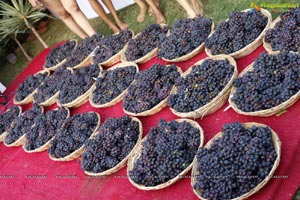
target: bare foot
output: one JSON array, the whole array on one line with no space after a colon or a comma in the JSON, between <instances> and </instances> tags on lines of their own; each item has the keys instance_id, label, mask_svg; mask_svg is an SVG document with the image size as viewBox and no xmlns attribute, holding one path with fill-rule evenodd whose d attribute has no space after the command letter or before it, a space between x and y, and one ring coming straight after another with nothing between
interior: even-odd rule
<instances>
[{"instance_id":1,"label":"bare foot","mask_svg":"<svg viewBox=\"0 0 300 200\"><path fill-rule=\"evenodd\" d=\"M147 6L144 2L143 4L141 4L139 13L137 19L137 21L141 23L142 22L144 22L146 15L147 10Z\"/></svg>"},{"instance_id":2,"label":"bare foot","mask_svg":"<svg viewBox=\"0 0 300 200\"><path fill-rule=\"evenodd\" d=\"M118 25L120 29L127 29L128 28L128 24L125 23L121 21L117 22L117 24Z\"/></svg>"},{"instance_id":3,"label":"bare foot","mask_svg":"<svg viewBox=\"0 0 300 200\"><path fill-rule=\"evenodd\" d=\"M161 11L156 12L158 13L154 13L155 15L157 24L166 23L166 18L164 16L161 12Z\"/></svg>"},{"instance_id":4,"label":"bare foot","mask_svg":"<svg viewBox=\"0 0 300 200\"><path fill-rule=\"evenodd\" d=\"M112 33L116 33L120 31L118 27L114 25L112 25L108 27L114 32Z\"/></svg>"}]
</instances>

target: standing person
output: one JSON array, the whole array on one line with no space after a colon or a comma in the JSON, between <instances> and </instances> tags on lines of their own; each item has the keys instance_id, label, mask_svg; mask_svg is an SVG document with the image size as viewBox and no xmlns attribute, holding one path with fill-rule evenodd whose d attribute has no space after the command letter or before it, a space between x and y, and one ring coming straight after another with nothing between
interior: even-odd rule
<instances>
[{"instance_id":1,"label":"standing person","mask_svg":"<svg viewBox=\"0 0 300 200\"><path fill-rule=\"evenodd\" d=\"M187 14L187 15L189 18L193 18L197 16L198 15L203 15L203 5L201 1L199 0L177 0L178 3L186 10Z\"/></svg>"},{"instance_id":2,"label":"standing person","mask_svg":"<svg viewBox=\"0 0 300 200\"><path fill-rule=\"evenodd\" d=\"M83 39L96 33L96 32L90 24L88 20L84 14L83 14L78 5L76 1L77 0L29 0L32 6L38 9L42 9L47 8L63 21L68 28L78 36Z\"/></svg>"},{"instance_id":3,"label":"standing person","mask_svg":"<svg viewBox=\"0 0 300 200\"><path fill-rule=\"evenodd\" d=\"M166 21L166 19L163 14L159 7L159 1L157 0L135 0L135 1L138 5L140 9L139 14L137 18L138 23L139 22L143 22L145 20L147 9L147 4L149 5L150 9L150 13L153 13L156 19L156 21L158 24L167 22Z\"/></svg>"},{"instance_id":4,"label":"standing person","mask_svg":"<svg viewBox=\"0 0 300 200\"><path fill-rule=\"evenodd\" d=\"M120 18L117 13L113 5L111 0L103 0L104 5L107 7L113 16L117 26L112 22L106 13L104 9L98 0L89 0L89 2L94 11L98 14L101 19L108 25L111 30L115 33L120 31L120 29L124 29L128 28L128 24L124 23Z\"/></svg>"}]
</instances>

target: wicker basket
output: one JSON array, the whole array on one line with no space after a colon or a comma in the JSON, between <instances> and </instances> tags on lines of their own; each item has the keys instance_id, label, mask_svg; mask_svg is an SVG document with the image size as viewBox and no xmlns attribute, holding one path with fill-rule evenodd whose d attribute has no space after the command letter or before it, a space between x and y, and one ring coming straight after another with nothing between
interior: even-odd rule
<instances>
[{"instance_id":1,"label":"wicker basket","mask_svg":"<svg viewBox=\"0 0 300 200\"><path fill-rule=\"evenodd\" d=\"M112 174L118 171L123 168L126 164L128 159L130 156L134 151L137 147L142 138L143 130L141 121L137 118L133 117L130 118L134 121L137 121L139 124L139 136L137 141L135 145L128 155L120 162L114 167L102 172L98 173L96 173L88 171L85 171L83 172L91 176L104 176Z\"/></svg>"},{"instance_id":2,"label":"wicker basket","mask_svg":"<svg viewBox=\"0 0 300 200\"><path fill-rule=\"evenodd\" d=\"M152 115L157 113L167 106L167 101L168 97L166 97L166 98L152 108L150 109L139 113L135 113L128 111L124 108L123 107L123 112L128 115L135 116L147 116ZM182 74L182 72L181 68L177 67L177 71L181 74ZM128 93L126 92L124 96ZM132 82L132 83L133 84L135 81Z\"/></svg>"},{"instance_id":3,"label":"wicker basket","mask_svg":"<svg viewBox=\"0 0 300 200\"><path fill-rule=\"evenodd\" d=\"M4 140L8 133L6 130L5 132L1 133L0 134L0 142L4 141ZM22 112L22 107L20 106L18 106L19 110L18 118L20 116ZM10 126L12 126L13 127L15 123L16 122L12 122ZM7 113L10 109L6 111Z\"/></svg>"},{"instance_id":4,"label":"wicker basket","mask_svg":"<svg viewBox=\"0 0 300 200\"><path fill-rule=\"evenodd\" d=\"M116 104L121 101L127 90L127 89L125 90L115 98L109 102L108 102L104 104L98 104L94 102L93 101L93 94L96 89L96 84L94 84L92 88L92 92L91 92L89 97L89 101L92 106L96 108L103 108L112 106ZM115 65L107 70L107 71L114 70L118 68L124 68L130 66L134 66L136 69L136 73L140 72L139 71L138 65L132 62L122 62L124 63L120 63L116 65Z\"/></svg>"},{"instance_id":5,"label":"wicker basket","mask_svg":"<svg viewBox=\"0 0 300 200\"><path fill-rule=\"evenodd\" d=\"M51 142L54 138L55 136L53 137L43 145L38 148L31 150L27 150L26 148L26 144L27 140L23 145L23 147L22 145L24 151L27 153L32 153L41 152L46 150L50 148L51 144ZM67 110L67 115L66 120L69 116L70 118L70 112L68 108L64 108ZM58 108L57 108L53 110L58 110ZM36 125L34 124L32 128Z\"/></svg>"},{"instance_id":6,"label":"wicker basket","mask_svg":"<svg viewBox=\"0 0 300 200\"><path fill-rule=\"evenodd\" d=\"M205 46L204 47L204 42L201 44L195 49L189 53L185 55L172 59L169 59L162 57L163 60L170 62L180 62L188 60L192 58L204 50ZM214 23L212 20L211 30L210 35L213 31L215 26L214 27Z\"/></svg>"},{"instance_id":7,"label":"wicker basket","mask_svg":"<svg viewBox=\"0 0 300 200\"><path fill-rule=\"evenodd\" d=\"M253 52L256 48L260 46L262 43L263 38L267 30L271 24L272 20L272 16L269 11L264 9L260 9L260 11L264 16L268 18L268 21L266 26L259 36L252 42L241 49L237 51L230 54L229 55L234 58L236 59L241 58L248 55ZM207 55L211 56L212 54L210 49L206 48L205 47L205 51ZM246 12L252 9L247 9L242 11L242 12ZM209 35L210 38L210 36L215 33L214 32ZM227 18L226 22L228 20Z\"/></svg>"},{"instance_id":8,"label":"wicker basket","mask_svg":"<svg viewBox=\"0 0 300 200\"><path fill-rule=\"evenodd\" d=\"M68 161L73 160L77 158L83 153L85 148L83 143L83 145L80 148L76 150L67 156L61 158L57 158L50 154L49 155L50 159L52 159L54 161ZM100 116L98 113L94 112L92 113L96 113L98 118L98 122L96 127L93 132L89 138L91 138L95 135L96 135L100 126L101 121Z\"/></svg>"},{"instance_id":9,"label":"wicker basket","mask_svg":"<svg viewBox=\"0 0 300 200\"><path fill-rule=\"evenodd\" d=\"M61 66L67 62L67 59L66 58L57 64L51 67L45 67L45 64L43 67L44 69L52 71L56 70L57 68ZM76 49L78 42L78 40L74 39L69 40L71 41L75 41L75 43L76 43L74 48L72 49Z\"/></svg>"},{"instance_id":10,"label":"wicker basket","mask_svg":"<svg viewBox=\"0 0 300 200\"><path fill-rule=\"evenodd\" d=\"M228 101L229 101L230 107L231 107L238 113L244 115L254 116L267 117L276 114L280 113L283 111L287 110L287 108L291 107L293 104L297 102L300 97L300 91L295 94L292 96L287 100L276 106L268 109L258 111L250 112L245 112L239 109L235 102L232 99L234 92L235 94L236 89L237 88L233 86L231 89ZM255 63L252 63L240 73L239 77L243 76L246 73L253 70L253 64Z\"/></svg>"},{"instance_id":11,"label":"wicker basket","mask_svg":"<svg viewBox=\"0 0 300 200\"><path fill-rule=\"evenodd\" d=\"M29 94L26 98L21 101L16 100L16 96L14 97L13 102L14 104L18 105L22 105L27 104L33 101L33 97L35 93L36 93L38 89L36 88L34 91ZM42 70L38 72L33 76L37 76L35 75L42 73L47 73L46 77L48 77L50 75L50 71L48 70Z\"/></svg>"},{"instance_id":12,"label":"wicker basket","mask_svg":"<svg viewBox=\"0 0 300 200\"><path fill-rule=\"evenodd\" d=\"M273 142L277 156L277 157L272 168L270 172L261 183L260 182L257 186L241 196L235 198L230 200L241 200L247 198L253 194L259 191L271 178L273 174L278 166L280 161L281 147L281 142L278 136L275 131L274 131L269 127L271 131L272 135ZM196 177L197 177L199 173L197 173L197 165L198 161L196 156L196 160L193 166L192 173L191 183L192 187L196 182ZM223 134L224 133L220 132L214 136L205 146L205 148L210 148L210 147L215 139L222 137ZM242 125L246 128L248 128L254 126L263 127L267 127L266 125L253 122L249 122ZM199 198L204 200L206 198L203 198L194 188L193 191L197 196Z\"/></svg>"},{"instance_id":13,"label":"wicker basket","mask_svg":"<svg viewBox=\"0 0 300 200\"><path fill-rule=\"evenodd\" d=\"M231 78L227 84L219 94L215 97L207 104L193 111L189 112L179 112L174 109L170 107L170 110L176 115L180 117L187 118L191 118L195 119L200 117L202 118L207 115L213 113L224 105L228 98L229 92L230 94L230 89L234 80L238 75L237 66L235 60L231 57L227 55L219 55L215 56L209 57L194 64L193 66L196 65L201 65L205 60L209 59L218 60L222 60L226 59L228 60L230 64L234 66L234 70L233 74ZM182 73L182 77L185 77L192 72L192 67L190 67L183 75ZM171 94L175 94L177 93L177 89L174 85L171 92Z\"/></svg>"},{"instance_id":14,"label":"wicker basket","mask_svg":"<svg viewBox=\"0 0 300 200\"><path fill-rule=\"evenodd\" d=\"M144 190L157 190L165 188L173 184L182 178L192 167L194 162L195 162L196 156L195 157L192 162L186 169L181 172L175 177L164 183L154 186L147 186L135 183L130 177L129 175L129 171L131 171L134 167L135 162L137 161L140 156L143 149L143 147L142 143L146 140L147 136L141 140L130 156L127 165L127 173L130 183L139 189ZM183 122L185 121L187 122L195 128L199 129L200 139L200 143L199 148L203 146L204 138L203 131L199 124L195 121L188 119L176 119L175 121L179 122Z\"/></svg>"}]
</instances>

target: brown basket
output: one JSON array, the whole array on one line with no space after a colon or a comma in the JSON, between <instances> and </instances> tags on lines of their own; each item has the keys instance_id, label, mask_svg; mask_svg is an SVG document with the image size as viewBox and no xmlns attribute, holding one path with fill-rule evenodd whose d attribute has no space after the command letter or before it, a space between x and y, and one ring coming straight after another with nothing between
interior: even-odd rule
<instances>
[{"instance_id":1,"label":"brown basket","mask_svg":"<svg viewBox=\"0 0 300 200\"><path fill-rule=\"evenodd\" d=\"M95 91L96 87L95 83L92 88L92 92L91 92L89 97L89 101L92 106L96 108L103 108L112 106L116 104L121 101L127 90L127 89L125 90L115 98L111 101L104 104L98 104L93 102L93 92ZM134 66L136 69L136 73L140 72L139 71L138 65L132 62L122 62L124 63L120 63L116 65L115 65L107 70L107 71L112 70L119 68L122 68L130 66Z\"/></svg>"},{"instance_id":2,"label":"brown basket","mask_svg":"<svg viewBox=\"0 0 300 200\"><path fill-rule=\"evenodd\" d=\"M272 16L268 10L264 9L260 9L260 11L264 16L268 18L268 22L266 26L259 36L252 42L241 49L237 51L230 54L229 55L234 58L236 59L241 58L250 54L251 53L258 47L262 44L262 41L264 36L272 21ZM207 55L212 56L211 50L207 48L205 48L205 51ZM252 9L247 9L240 12L246 12ZM213 32L207 37L209 38L215 32ZM228 20L227 18L226 22Z\"/></svg>"},{"instance_id":3,"label":"brown basket","mask_svg":"<svg viewBox=\"0 0 300 200\"><path fill-rule=\"evenodd\" d=\"M170 62L180 62L188 60L192 58L204 50L205 46L204 47L204 42L201 44L195 49L189 53L185 55L172 59L169 59L162 57L163 60ZM211 30L210 35L213 31L215 26L214 27L214 23L212 20Z\"/></svg>"},{"instance_id":4,"label":"brown basket","mask_svg":"<svg viewBox=\"0 0 300 200\"><path fill-rule=\"evenodd\" d=\"M229 97L228 102L229 100L230 107L231 107L238 113L244 115L254 116L267 117L276 114L280 113L283 111L287 110L287 108L291 107L293 104L297 102L300 97L300 91L295 94L292 96L287 100L276 106L268 109L258 111L250 112L245 112L239 109L236 104L232 99L234 92L235 94L236 88L237 87L232 86ZM249 71L253 71L253 64L255 63L252 63L240 73L239 77L243 76L243 75Z\"/></svg>"},{"instance_id":5,"label":"brown basket","mask_svg":"<svg viewBox=\"0 0 300 200\"><path fill-rule=\"evenodd\" d=\"M54 161L68 161L73 160L77 158L83 153L85 148L84 143L80 148L76 150L67 156L61 158L57 158L50 154L49 155L50 159ZM101 118L100 120L100 115L98 113L94 112L95 113L96 113L98 118L98 122L96 127L93 132L89 138L90 139L95 135L96 135L100 126Z\"/></svg>"},{"instance_id":6,"label":"brown basket","mask_svg":"<svg viewBox=\"0 0 300 200\"><path fill-rule=\"evenodd\" d=\"M231 200L241 200L247 198L253 194L259 191L271 178L273 174L278 166L280 161L281 147L281 142L276 132L269 127L270 129L272 134L273 143L277 154L277 157L272 168L270 172L262 182L260 183L254 188L241 196L237 197ZM192 169L191 184L193 189L193 186L196 182L196 177L198 176L197 169L197 165L198 161L197 162L197 156L196 159ZM223 134L224 133L220 132L214 136L205 146L205 148L209 149L215 139L222 137ZM249 128L253 126L263 127L267 127L269 126L267 126L263 124L253 122L249 122L242 125L246 128ZM194 188L193 191L197 196L199 198L205 200Z\"/></svg>"},{"instance_id":7,"label":"brown basket","mask_svg":"<svg viewBox=\"0 0 300 200\"><path fill-rule=\"evenodd\" d=\"M127 60L126 54L125 54L128 47L128 42L123 49L122 53L121 54L121 61L124 62L133 62L137 64L142 64L146 62L152 58L155 57L158 51L158 48L157 47L155 48L151 51L142 57L133 61L131 61ZM140 36L143 32L142 32L140 33L139 33L132 38L133 40ZM160 24L161 27L167 26L167 24Z\"/></svg>"},{"instance_id":8,"label":"brown basket","mask_svg":"<svg viewBox=\"0 0 300 200\"><path fill-rule=\"evenodd\" d=\"M26 98L21 101L16 100L16 98L14 95L13 103L17 105L22 105L27 104L33 101L33 97L35 93L36 93L38 89L36 88L34 91L29 94ZM34 75L34 76L41 73L45 73L45 72L47 73L46 77L48 77L50 75L50 71L48 70L42 70L38 72Z\"/></svg>"},{"instance_id":9,"label":"brown basket","mask_svg":"<svg viewBox=\"0 0 300 200\"><path fill-rule=\"evenodd\" d=\"M230 94L230 89L234 80L238 75L237 65L236 64L235 60L231 57L227 55L219 55L215 56L209 57L198 62L193 65L201 65L204 61L208 59L219 60L227 59L228 60L230 64L234 66L234 70L233 74L231 78L227 84L220 93L207 104L201 107L196 110L189 112L179 112L174 109L170 107L170 109L172 113L180 117L187 118L191 118L195 119L200 117L202 118L207 115L213 113L224 105L228 98L229 92ZM180 76L185 77L192 72L192 67L191 67L185 72ZM177 92L177 87L173 86L171 93L172 94L176 94Z\"/></svg>"},{"instance_id":10,"label":"brown basket","mask_svg":"<svg viewBox=\"0 0 300 200\"><path fill-rule=\"evenodd\" d=\"M192 167L196 159L196 155L192 162L186 169L181 172L174 178L164 183L154 186L146 186L139 184L136 183L130 178L129 173L133 168L135 163L138 159L140 156L143 149L143 144L142 146L143 141L145 141L148 136L147 136L141 140L138 144L138 145L134 150L130 156L127 165L127 173L130 183L139 189L144 190L157 190L165 188L173 184L182 178ZM185 121L187 122L199 130L200 138L200 143L199 148L203 146L204 138L203 131L199 124L195 121L188 119L177 119L174 121L181 122Z\"/></svg>"},{"instance_id":11,"label":"brown basket","mask_svg":"<svg viewBox=\"0 0 300 200\"><path fill-rule=\"evenodd\" d=\"M24 144L23 143L23 147L22 145L24 151L27 153L32 153L41 152L46 150L50 148L51 144L51 142L54 138L55 136L53 137L47 142L43 145L38 148L37 148L33 150L28 150L25 148L27 140ZM67 115L66 120L69 116L70 118L70 112L68 108L64 108L67 110ZM57 108L53 110L58 110L58 108ZM36 125L34 124L32 128Z\"/></svg>"},{"instance_id":12,"label":"brown basket","mask_svg":"<svg viewBox=\"0 0 300 200\"><path fill-rule=\"evenodd\" d=\"M96 173L88 171L85 171L83 172L91 176L104 176L112 174L118 171L123 168L126 164L128 159L132 154L137 147L142 138L143 130L142 124L140 120L139 119L134 117L130 117L133 121L137 121L139 124L139 136L137 141L135 145L128 155L120 162L114 167L102 172L98 173Z\"/></svg>"},{"instance_id":13,"label":"brown basket","mask_svg":"<svg viewBox=\"0 0 300 200\"><path fill-rule=\"evenodd\" d=\"M4 141L4 140L8 133L6 130L5 133L4 131L1 135L0 133L0 142ZM21 114L22 112L22 107L20 106L18 106L19 110L18 118ZM10 126L14 126L15 122L12 122ZM5 112L7 112L11 109L9 109Z\"/></svg>"},{"instance_id":14,"label":"brown basket","mask_svg":"<svg viewBox=\"0 0 300 200\"><path fill-rule=\"evenodd\" d=\"M57 68L61 66L67 62L67 59L66 58L59 63L51 67L46 68L44 64L43 69L44 69L52 71L56 70ZM78 40L74 39L69 40L71 41L75 41L76 44L75 45L74 49L76 49L78 42Z\"/></svg>"},{"instance_id":15,"label":"brown basket","mask_svg":"<svg viewBox=\"0 0 300 200\"><path fill-rule=\"evenodd\" d=\"M163 108L167 106L167 101L168 97L166 97L166 98L152 108L148 110L138 113L135 113L128 111L123 108L123 112L128 115L135 116L147 116L155 114L162 110ZM181 74L182 74L182 72L181 68L177 67L177 71ZM125 94L124 97L127 93L127 90ZM136 81L131 82L133 83Z\"/></svg>"}]
</instances>

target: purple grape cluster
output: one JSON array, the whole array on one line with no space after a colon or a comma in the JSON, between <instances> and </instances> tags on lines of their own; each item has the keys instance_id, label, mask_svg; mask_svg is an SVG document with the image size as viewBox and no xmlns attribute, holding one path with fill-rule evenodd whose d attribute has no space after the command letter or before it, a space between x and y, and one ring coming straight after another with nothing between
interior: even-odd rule
<instances>
[{"instance_id":1,"label":"purple grape cluster","mask_svg":"<svg viewBox=\"0 0 300 200\"><path fill-rule=\"evenodd\" d=\"M171 65L167 67L163 65L159 64L154 64L149 69L139 72L135 77L135 81L129 86L128 91L123 100L123 108L127 111L135 113L140 113L148 110L152 108L158 104L168 96L176 80L180 75L175 65Z\"/></svg>"},{"instance_id":2,"label":"purple grape cluster","mask_svg":"<svg viewBox=\"0 0 300 200\"><path fill-rule=\"evenodd\" d=\"M243 48L255 40L262 32L265 28L268 22L268 19L261 12L254 9L249 10L251 11L245 12L232 12L229 17L228 21L224 21L219 24L216 28L215 32L206 40L205 44L206 48L210 49L213 55L220 54L230 54L239 50Z\"/></svg>"},{"instance_id":3,"label":"purple grape cluster","mask_svg":"<svg viewBox=\"0 0 300 200\"><path fill-rule=\"evenodd\" d=\"M168 105L175 110L179 112L190 112L196 110L212 101L225 87L228 83L232 77L234 72L234 66L231 65L227 59L219 60L207 59L200 65L194 65L190 73L185 78L179 77L176 81L175 86L177 87L177 91L175 94L171 94L168 98Z\"/></svg>"},{"instance_id":4,"label":"purple grape cluster","mask_svg":"<svg viewBox=\"0 0 300 200\"><path fill-rule=\"evenodd\" d=\"M64 104L69 103L73 101L83 94L88 91L95 82L95 78L99 76L100 70L99 66L97 65L90 65L90 66L75 70L73 74L68 77L65 81L65 82L60 89L60 91L58 99L61 104Z\"/></svg>"},{"instance_id":5,"label":"purple grape cluster","mask_svg":"<svg viewBox=\"0 0 300 200\"><path fill-rule=\"evenodd\" d=\"M47 76L47 72L43 72L45 73L39 73L35 75L30 75L26 78L24 82L20 83L18 87L15 95L15 99L18 101L22 101L36 89L41 85Z\"/></svg>"},{"instance_id":6,"label":"purple grape cluster","mask_svg":"<svg viewBox=\"0 0 300 200\"><path fill-rule=\"evenodd\" d=\"M250 191L269 175L277 156L272 138L271 131L268 127L261 127L253 126L249 128L245 128L239 123L232 123L230 124L225 124L222 130L223 134L222 137L214 140L210 148L200 148L197 154L196 180L193 187L199 195L206 199L234 199Z\"/></svg>"},{"instance_id":7,"label":"purple grape cluster","mask_svg":"<svg viewBox=\"0 0 300 200\"><path fill-rule=\"evenodd\" d=\"M44 67L49 68L54 66L62 62L67 56L71 54L71 51L75 48L76 42L74 41L69 41L60 46L58 46L52 49L48 55L47 54L46 61Z\"/></svg>"},{"instance_id":8,"label":"purple grape cluster","mask_svg":"<svg viewBox=\"0 0 300 200\"><path fill-rule=\"evenodd\" d=\"M56 133L54 138L51 142L51 146L48 150L49 154L56 158L62 158L67 156L73 152L79 149L88 139L95 130L97 126L98 122L98 118L97 114L93 112L88 112L90 113L77 114L64 120L61 126Z\"/></svg>"},{"instance_id":9,"label":"purple grape cluster","mask_svg":"<svg viewBox=\"0 0 300 200\"><path fill-rule=\"evenodd\" d=\"M7 144L11 144L18 140L20 137L29 132L31 128L34 123L35 118L40 115L42 115L43 109L39 106L37 104L33 104L33 107L30 109L25 111L20 117L16 118L14 126L12 126L7 130L8 134L5 139L5 143Z\"/></svg>"},{"instance_id":10,"label":"purple grape cluster","mask_svg":"<svg viewBox=\"0 0 300 200\"><path fill-rule=\"evenodd\" d=\"M1 135L11 127L12 123L16 120L19 115L20 111L20 108L17 106L11 106L7 111L1 114L0 115L0 135Z\"/></svg>"},{"instance_id":11,"label":"purple grape cluster","mask_svg":"<svg viewBox=\"0 0 300 200\"><path fill-rule=\"evenodd\" d=\"M152 51L153 49L157 48L161 37L165 37L167 33L169 28L166 26L162 27L158 24L150 24L152 25L148 25L146 29L138 36L134 39L130 39L128 43L128 45L125 51L125 55L128 61L134 61L140 58L141 58Z\"/></svg>"},{"instance_id":12,"label":"purple grape cluster","mask_svg":"<svg viewBox=\"0 0 300 200\"><path fill-rule=\"evenodd\" d=\"M57 93L62 87L65 82L71 75L71 71L66 69L65 67L58 67L60 68L56 69L54 73L50 76L46 78L43 84L38 87L38 91L34 96L34 102L38 103L39 104L44 102Z\"/></svg>"},{"instance_id":13,"label":"purple grape cluster","mask_svg":"<svg viewBox=\"0 0 300 200\"><path fill-rule=\"evenodd\" d=\"M198 17L178 20L173 25L169 36L161 37L159 44L159 50L157 56L160 58L172 59L183 56L191 52L202 44L207 38L211 31L212 20L201 16L196 16Z\"/></svg>"},{"instance_id":14,"label":"purple grape cluster","mask_svg":"<svg viewBox=\"0 0 300 200\"><path fill-rule=\"evenodd\" d=\"M164 120L160 120L158 126L152 127L147 137L142 144L143 147L138 158L134 164L133 169L129 171L129 176L135 183L144 185L145 186L155 186L166 182L176 177L192 163L200 144L200 138L199 129L192 127L188 122L180 122L172 121L168 123Z\"/></svg>"},{"instance_id":15,"label":"purple grape cluster","mask_svg":"<svg viewBox=\"0 0 300 200\"><path fill-rule=\"evenodd\" d=\"M30 130L30 131L26 133L26 140L25 149L28 150L33 150L38 148L42 146L47 143L50 139L54 137L57 131L60 127L63 121L67 118L68 112L69 111L62 107L60 109L48 111L46 114L37 116L34 121L34 125Z\"/></svg>"},{"instance_id":16,"label":"purple grape cluster","mask_svg":"<svg viewBox=\"0 0 300 200\"><path fill-rule=\"evenodd\" d=\"M233 84L236 90L231 99L239 109L245 112L250 112L268 109L276 106L286 101L300 90L300 55L284 52L276 55L269 55L263 52L255 61L253 67L254 70L248 72L241 77L235 80Z\"/></svg>"},{"instance_id":17,"label":"purple grape cluster","mask_svg":"<svg viewBox=\"0 0 300 200\"><path fill-rule=\"evenodd\" d=\"M136 144L138 140L139 134L139 122L135 121L128 116L124 116L120 118L108 118L101 126L99 132L93 139L89 139L85 144L86 150L82 156L81 170L88 171L96 173L100 173L114 167L119 163L131 152L133 148Z\"/></svg>"},{"instance_id":18,"label":"purple grape cluster","mask_svg":"<svg viewBox=\"0 0 300 200\"><path fill-rule=\"evenodd\" d=\"M107 60L122 50L129 40L130 39L132 38L132 31L128 30L129 29L125 29L123 30L122 30L117 34L109 36L106 38L100 41L99 46L99 48L95 51L94 62L95 63L99 63L103 62Z\"/></svg>"},{"instance_id":19,"label":"purple grape cluster","mask_svg":"<svg viewBox=\"0 0 300 200\"><path fill-rule=\"evenodd\" d=\"M96 83L96 87L92 94L92 101L97 104L103 104L107 103L111 101L121 94L121 93L127 89L134 79L135 75L137 72L136 67L132 66L127 66L125 67L117 68L113 70L104 71L101 76L97 78Z\"/></svg>"},{"instance_id":20,"label":"purple grape cluster","mask_svg":"<svg viewBox=\"0 0 300 200\"><path fill-rule=\"evenodd\" d=\"M275 27L272 29L268 30L265 36L265 41L271 44L272 50L277 51L277 50L282 51L290 51L299 52L300 50L300 8L298 7L287 12L281 13L280 17L281 19L280 21L276 23Z\"/></svg>"}]
</instances>

